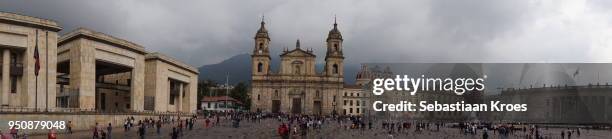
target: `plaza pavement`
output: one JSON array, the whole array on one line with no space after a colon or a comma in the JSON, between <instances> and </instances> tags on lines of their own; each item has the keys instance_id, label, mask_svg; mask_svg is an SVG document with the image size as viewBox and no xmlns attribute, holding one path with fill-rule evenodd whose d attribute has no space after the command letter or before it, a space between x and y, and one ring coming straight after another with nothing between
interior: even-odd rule
<instances>
[{"instance_id":1,"label":"plaza pavement","mask_svg":"<svg viewBox=\"0 0 612 139\"><path fill-rule=\"evenodd\" d=\"M340 128L335 121L328 121L320 130L313 129L309 131L307 136L296 136L292 135L291 138L298 139L379 139L470 139L478 139L482 138L482 130L479 131L477 135L464 134L455 128L440 128L440 131L433 131L425 130L420 133L414 133L414 127L407 132L390 134L381 129L379 123L374 125L376 129L352 129ZM194 126L194 130L185 130L183 136L178 138L185 139L276 139L281 137L276 134L276 129L280 123L274 119L268 119L258 122L242 121L239 128L232 128L229 120L222 120L220 125L209 128L204 128L203 119L199 119ZM573 133L572 139L603 139L612 137L612 131L604 130L583 130L580 137ZM163 124L160 136L157 134L155 128L147 128L145 139L170 139L171 124ZM135 139L139 138L136 128L132 128L129 132L125 132L122 127L117 127L113 129L112 138L117 139ZM79 131L72 134L59 134L58 139L88 139L92 138L91 131ZM488 130L489 135L489 139L520 139L525 138L524 134L520 131L507 137L499 136ZM547 139L560 139L560 132L565 129L541 129ZM31 136L30 139L45 139L47 136Z\"/></svg>"}]
</instances>

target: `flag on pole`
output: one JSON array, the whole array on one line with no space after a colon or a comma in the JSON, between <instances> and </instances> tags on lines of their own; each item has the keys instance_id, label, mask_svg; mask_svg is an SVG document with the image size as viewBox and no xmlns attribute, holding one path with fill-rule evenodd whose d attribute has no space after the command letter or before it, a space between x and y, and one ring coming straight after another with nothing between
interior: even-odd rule
<instances>
[{"instance_id":1,"label":"flag on pole","mask_svg":"<svg viewBox=\"0 0 612 139\"><path fill-rule=\"evenodd\" d=\"M36 33L37 34L36 37L36 43L34 51L34 56L33 56L35 60L35 65L34 69L35 67L34 72L36 76L38 76L40 68L39 54L38 47L38 29Z\"/></svg>"},{"instance_id":2,"label":"flag on pole","mask_svg":"<svg viewBox=\"0 0 612 139\"><path fill-rule=\"evenodd\" d=\"M577 68L573 75L573 77L577 76L579 73L579 68Z\"/></svg>"}]
</instances>

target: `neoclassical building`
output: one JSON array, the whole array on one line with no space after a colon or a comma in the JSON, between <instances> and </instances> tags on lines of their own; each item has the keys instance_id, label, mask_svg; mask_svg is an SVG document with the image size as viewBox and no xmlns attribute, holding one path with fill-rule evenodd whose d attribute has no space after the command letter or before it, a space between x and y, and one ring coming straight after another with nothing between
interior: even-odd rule
<instances>
[{"instance_id":1,"label":"neoclassical building","mask_svg":"<svg viewBox=\"0 0 612 139\"><path fill-rule=\"evenodd\" d=\"M0 108L19 108L24 107L42 109L55 107L56 70L56 56L58 36L57 32L62 29L55 21L51 20L16 14L12 13L0 12L0 69L2 69L0 75ZM36 66L35 51L38 50L38 74L36 74Z\"/></svg>"},{"instance_id":2,"label":"neoclassical building","mask_svg":"<svg viewBox=\"0 0 612 139\"><path fill-rule=\"evenodd\" d=\"M86 111L111 112L167 112L196 113L196 97L198 73L196 68L160 53L146 51L143 46L129 41L89 29L80 28L60 36L57 32L63 28L52 20L11 13L0 12L0 112L23 112L30 111L67 112Z\"/></svg>"},{"instance_id":3,"label":"neoclassical building","mask_svg":"<svg viewBox=\"0 0 612 139\"><path fill-rule=\"evenodd\" d=\"M252 103L251 110L263 112L322 115L337 114L342 110L342 106L337 102L341 102L344 82L343 77L343 61L344 59L342 47L343 38L335 22L333 28L329 32L326 42L326 49L325 64L322 72L317 72L315 68L316 56L311 49L301 49L299 39L294 49L292 50L285 49L280 56L281 59L279 71L275 72L270 70L270 63L271 59L269 49L271 40L265 27L265 23L262 20L261 25L254 38L254 49L252 55L252 84L251 95Z\"/></svg>"},{"instance_id":4,"label":"neoclassical building","mask_svg":"<svg viewBox=\"0 0 612 139\"><path fill-rule=\"evenodd\" d=\"M146 51L143 46L96 31L84 28L79 28L60 37L57 50L57 71L58 75L57 108L75 108L109 112L144 111L196 113L196 100L197 80L199 72L193 67L160 53Z\"/></svg>"}]
</instances>

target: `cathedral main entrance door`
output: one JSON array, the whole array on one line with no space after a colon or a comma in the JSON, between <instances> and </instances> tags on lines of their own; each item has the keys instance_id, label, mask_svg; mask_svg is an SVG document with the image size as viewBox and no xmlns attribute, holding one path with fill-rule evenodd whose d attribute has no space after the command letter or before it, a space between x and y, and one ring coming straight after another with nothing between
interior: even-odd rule
<instances>
[{"instance_id":1,"label":"cathedral main entrance door","mask_svg":"<svg viewBox=\"0 0 612 139\"><path fill-rule=\"evenodd\" d=\"M313 114L320 115L321 115L321 101L314 101L313 106Z\"/></svg>"},{"instance_id":2,"label":"cathedral main entrance door","mask_svg":"<svg viewBox=\"0 0 612 139\"><path fill-rule=\"evenodd\" d=\"M278 113L280 112L280 108L281 102L280 100L272 100L272 113Z\"/></svg>"},{"instance_id":3,"label":"cathedral main entrance door","mask_svg":"<svg viewBox=\"0 0 612 139\"><path fill-rule=\"evenodd\" d=\"M301 112L301 99L299 98L293 98L292 113L295 114L300 114Z\"/></svg>"}]
</instances>

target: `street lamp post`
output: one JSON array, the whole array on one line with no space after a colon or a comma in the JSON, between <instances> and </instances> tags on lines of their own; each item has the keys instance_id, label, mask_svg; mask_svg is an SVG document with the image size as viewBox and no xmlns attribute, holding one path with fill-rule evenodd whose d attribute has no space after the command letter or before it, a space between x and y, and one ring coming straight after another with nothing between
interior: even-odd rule
<instances>
[{"instance_id":1,"label":"street lamp post","mask_svg":"<svg viewBox=\"0 0 612 139\"><path fill-rule=\"evenodd\" d=\"M336 101L334 98L334 101L332 103L333 109L332 114L335 118L337 112L336 111Z\"/></svg>"}]
</instances>

